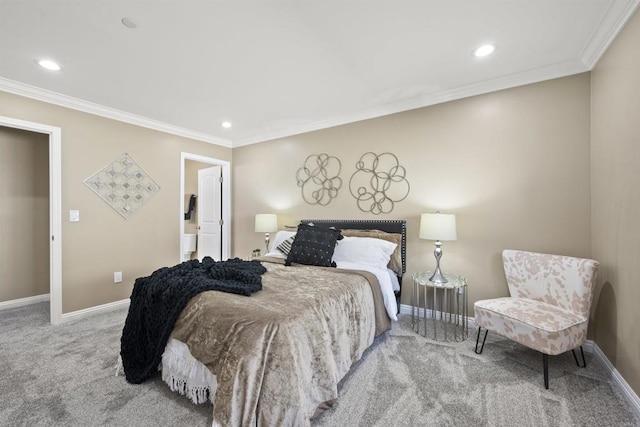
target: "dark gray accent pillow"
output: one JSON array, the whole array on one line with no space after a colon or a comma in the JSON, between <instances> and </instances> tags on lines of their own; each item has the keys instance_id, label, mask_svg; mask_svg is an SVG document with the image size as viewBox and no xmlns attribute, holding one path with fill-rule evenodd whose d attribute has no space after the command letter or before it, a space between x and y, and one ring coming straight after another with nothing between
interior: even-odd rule
<instances>
[{"instance_id":1,"label":"dark gray accent pillow","mask_svg":"<svg viewBox=\"0 0 640 427\"><path fill-rule=\"evenodd\" d=\"M285 263L288 267L293 263L330 267L335 267L335 263L331 261L337 240L343 239L340 230L320 227L308 224L300 224Z\"/></svg>"}]
</instances>

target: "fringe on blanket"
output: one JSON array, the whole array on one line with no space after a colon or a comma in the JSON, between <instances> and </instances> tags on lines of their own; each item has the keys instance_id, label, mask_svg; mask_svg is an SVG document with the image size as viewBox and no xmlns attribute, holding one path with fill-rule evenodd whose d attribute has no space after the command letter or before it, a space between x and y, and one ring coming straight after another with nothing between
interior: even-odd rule
<instances>
[{"instance_id":1,"label":"fringe on blanket","mask_svg":"<svg viewBox=\"0 0 640 427\"><path fill-rule=\"evenodd\" d=\"M169 385L171 390L187 396L190 400L196 404L204 403L208 401L213 402L217 385L216 377L211 373L207 367L194 358L185 344L177 340L170 338L163 354L161 362L158 367L158 370L162 371L162 380ZM115 368L115 377L119 376L124 370L121 356L118 356Z\"/></svg>"},{"instance_id":2,"label":"fringe on blanket","mask_svg":"<svg viewBox=\"0 0 640 427\"><path fill-rule=\"evenodd\" d=\"M217 386L217 382L216 378L206 366L195 359L191 354L187 346L180 341L170 338L165 348L159 368L162 372L162 380L169 385L170 389L184 395L196 404L204 403L208 401L213 403Z\"/></svg>"}]
</instances>

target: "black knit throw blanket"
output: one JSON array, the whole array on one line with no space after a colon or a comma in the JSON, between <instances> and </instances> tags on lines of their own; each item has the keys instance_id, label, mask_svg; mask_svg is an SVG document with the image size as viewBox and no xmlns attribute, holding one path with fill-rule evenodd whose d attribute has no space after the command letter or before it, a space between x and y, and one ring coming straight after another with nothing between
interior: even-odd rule
<instances>
[{"instance_id":1,"label":"black knit throw blanket","mask_svg":"<svg viewBox=\"0 0 640 427\"><path fill-rule=\"evenodd\" d=\"M164 349L179 315L192 297L203 291L215 290L248 296L252 293L262 289L262 275L266 270L258 261L246 261L236 258L218 262L209 257L205 257L202 262L195 260L187 261L172 267L165 267L153 272L151 276L136 279L130 300L130 305L121 338L121 354L125 375L128 382L138 384L148 379L157 371Z\"/></svg>"}]
</instances>

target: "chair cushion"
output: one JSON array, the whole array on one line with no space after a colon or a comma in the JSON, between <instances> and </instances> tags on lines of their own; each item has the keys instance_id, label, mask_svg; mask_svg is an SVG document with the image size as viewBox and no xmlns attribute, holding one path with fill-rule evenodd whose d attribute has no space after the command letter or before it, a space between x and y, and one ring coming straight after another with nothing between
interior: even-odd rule
<instances>
[{"instance_id":1,"label":"chair cushion","mask_svg":"<svg viewBox=\"0 0 640 427\"><path fill-rule=\"evenodd\" d=\"M479 301L474 304L476 324L513 340L535 350L551 355L556 355L580 346L586 341L588 318L584 318L579 315L548 303L527 298L517 298L506 297Z\"/></svg>"}]
</instances>

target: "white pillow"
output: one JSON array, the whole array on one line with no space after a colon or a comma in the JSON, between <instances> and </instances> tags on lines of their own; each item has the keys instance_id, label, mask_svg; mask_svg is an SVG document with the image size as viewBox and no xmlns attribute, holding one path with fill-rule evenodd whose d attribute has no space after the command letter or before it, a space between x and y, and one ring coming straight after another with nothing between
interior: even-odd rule
<instances>
[{"instance_id":1,"label":"white pillow","mask_svg":"<svg viewBox=\"0 0 640 427\"><path fill-rule=\"evenodd\" d=\"M401 288L400 285L398 277L395 271L389 268L387 270L390 278L391 280L392 286L394 291L400 291Z\"/></svg>"},{"instance_id":2,"label":"white pillow","mask_svg":"<svg viewBox=\"0 0 640 427\"><path fill-rule=\"evenodd\" d=\"M367 237L345 237L337 242L333 256L333 261L337 262L348 262L368 265L386 270L391 256L397 245L395 243L380 239Z\"/></svg>"},{"instance_id":3,"label":"white pillow","mask_svg":"<svg viewBox=\"0 0 640 427\"><path fill-rule=\"evenodd\" d=\"M296 231L291 231L281 230L276 233L274 238L271 242L271 247L270 251L265 256L280 257L285 257L286 259L286 254L284 254L276 248L282 243L282 242L288 238L296 235Z\"/></svg>"}]
</instances>

